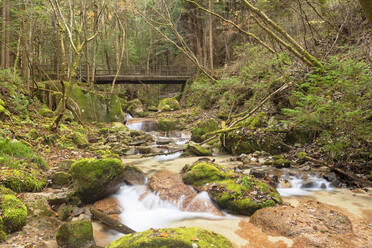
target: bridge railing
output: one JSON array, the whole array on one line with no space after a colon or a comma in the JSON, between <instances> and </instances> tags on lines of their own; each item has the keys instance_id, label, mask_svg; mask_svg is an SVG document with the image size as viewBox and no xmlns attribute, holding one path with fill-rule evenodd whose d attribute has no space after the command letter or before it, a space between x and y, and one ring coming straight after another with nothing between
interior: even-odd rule
<instances>
[{"instance_id":1,"label":"bridge railing","mask_svg":"<svg viewBox=\"0 0 372 248\"><path fill-rule=\"evenodd\" d=\"M172 66L160 65L155 67L147 68L144 66L130 66L121 68L118 75L142 75L165 76L191 76L195 74L196 68L189 66ZM95 76L114 75L117 73L116 68L108 70L109 69L96 69L95 74L97 75ZM49 65L42 65L43 70L47 73L52 75L58 73L53 66ZM86 76L85 66L82 66L78 73L82 76Z\"/></svg>"}]
</instances>

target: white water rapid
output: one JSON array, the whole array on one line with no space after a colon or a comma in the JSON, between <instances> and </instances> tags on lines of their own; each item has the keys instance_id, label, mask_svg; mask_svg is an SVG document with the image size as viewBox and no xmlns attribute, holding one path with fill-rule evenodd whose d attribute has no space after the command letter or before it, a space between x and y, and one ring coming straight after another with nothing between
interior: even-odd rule
<instances>
[{"instance_id":1,"label":"white water rapid","mask_svg":"<svg viewBox=\"0 0 372 248\"><path fill-rule=\"evenodd\" d=\"M317 176L310 176L305 180L300 178L296 176L291 176L287 179L291 186L292 187L286 188L277 188L278 191L282 197L298 196L302 196L309 195L314 191L329 191L333 190L331 183L324 179L316 177Z\"/></svg>"},{"instance_id":2,"label":"white water rapid","mask_svg":"<svg viewBox=\"0 0 372 248\"><path fill-rule=\"evenodd\" d=\"M124 185L115 196L119 200L122 211L120 217L123 223L136 231L143 231L152 228L164 228L175 222L188 219L222 219L227 217L216 216L210 213L192 212L181 211L179 207L182 202L182 198L176 203L171 203L162 199L157 195L149 191L146 185L138 185L134 186ZM199 193L198 197L205 199L205 197L209 199L208 194L204 193Z\"/></svg>"}]
</instances>

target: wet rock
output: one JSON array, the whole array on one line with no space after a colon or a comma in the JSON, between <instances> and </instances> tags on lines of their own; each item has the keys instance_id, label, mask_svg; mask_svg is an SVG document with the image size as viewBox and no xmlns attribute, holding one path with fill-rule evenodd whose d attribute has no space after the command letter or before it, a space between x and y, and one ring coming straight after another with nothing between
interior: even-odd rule
<instances>
[{"instance_id":1,"label":"wet rock","mask_svg":"<svg viewBox=\"0 0 372 248\"><path fill-rule=\"evenodd\" d=\"M146 140L142 139L143 140L137 140L130 143L128 144L131 146L138 146L143 144L146 143Z\"/></svg>"},{"instance_id":2,"label":"wet rock","mask_svg":"<svg viewBox=\"0 0 372 248\"><path fill-rule=\"evenodd\" d=\"M341 186L341 183L336 174L337 173L332 172L330 173L328 173L325 177L328 181L332 183L333 186L337 187Z\"/></svg>"},{"instance_id":3,"label":"wet rock","mask_svg":"<svg viewBox=\"0 0 372 248\"><path fill-rule=\"evenodd\" d=\"M220 248L233 248L232 243L227 239L221 235L199 228L193 227L191 228L175 228L155 229L151 229L147 231L133 234L126 235L111 243L107 248L131 248L154 247L169 247L196 248L194 247L203 248L207 248L211 247Z\"/></svg>"},{"instance_id":4,"label":"wet rock","mask_svg":"<svg viewBox=\"0 0 372 248\"><path fill-rule=\"evenodd\" d=\"M198 190L206 190L214 202L216 202L219 207L228 211L229 212L238 214L251 215L258 209L266 207L273 206L277 203L281 203L282 199L276 189L259 180L249 176L238 174L224 167L217 164L199 161L190 166L183 167L183 180L184 182L193 186Z\"/></svg>"},{"instance_id":5,"label":"wet rock","mask_svg":"<svg viewBox=\"0 0 372 248\"><path fill-rule=\"evenodd\" d=\"M261 228L272 235L280 235L289 237L295 240L295 244L299 243L305 245L304 247L346 247L350 248L355 246L348 245L347 236L352 234L352 226L349 218L332 207L315 201L300 201L296 207L288 206L280 206L258 210L251 217L250 222L255 225Z\"/></svg>"},{"instance_id":6,"label":"wet rock","mask_svg":"<svg viewBox=\"0 0 372 248\"><path fill-rule=\"evenodd\" d=\"M159 112L167 111L171 111L178 110L180 109L180 105L176 98L167 98L166 99L162 99L159 103L158 108Z\"/></svg>"},{"instance_id":7,"label":"wet rock","mask_svg":"<svg viewBox=\"0 0 372 248\"><path fill-rule=\"evenodd\" d=\"M223 214L207 199L199 198L197 193L192 189L183 183L182 178L177 174L167 171L160 171L153 175L149 183L149 187L158 194L161 199L166 200L176 205L180 205L181 209L182 210L194 212L208 212L213 214L222 216Z\"/></svg>"},{"instance_id":8,"label":"wet rock","mask_svg":"<svg viewBox=\"0 0 372 248\"><path fill-rule=\"evenodd\" d=\"M156 144L159 145L165 145L169 144L173 142L173 140L168 138L159 138L156 140Z\"/></svg>"},{"instance_id":9,"label":"wet rock","mask_svg":"<svg viewBox=\"0 0 372 248\"><path fill-rule=\"evenodd\" d=\"M278 186L278 188L291 188L292 187L291 183L287 180L284 180L280 182Z\"/></svg>"},{"instance_id":10,"label":"wet rock","mask_svg":"<svg viewBox=\"0 0 372 248\"><path fill-rule=\"evenodd\" d=\"M72 176L75 189L80 198L85 202L89 203L102 199L118 190L123 182L122 175L124 168L120 160L116 159L84 159L74 163L71 167L70 172Z\"/></svg>"},{"instance_id":11,"label":"wet rock","mask_svg":"<svg viewBox=\"0 0 372 248\"><path fill-rule=\"evenodd\" d=\"M85 220L77 221L63 224L58 230L56 235L56 239L59 247L64 248L92 248L96 247L95 242L93 236L93 230L91 221Z\"/></svg>"},{"instance_id":12,"label":"wet rock","mask_svg":"<svg viewBox=\"0 0 372 248\"><path fill-rule=\"evenodd\" d=\"M265 178L266 175L266 171L262 169L254 168L251 169L249 174L257 178L261 179Z\"/></svg>"},{"instance_id":13,"label":"wet rock","mask_svg":"<svg viewBox=\"0 0 372 248\"><path fill-rule=\"evenodd\" d=\"M124 167L123 178L125 182L131 185L141 185L145 184L146 178L145 174L139 169L137 167L130 165L128 165Z\"/></svg>"},{"instance_id":14,"label":"wet rock","mask_svg":"<svg viewBox=\"0 0 372 248\"><path fill-rule=\"evenodd\" d=\"M211 156L212 154L212 152L198 144L194 142L190 141L188 145L186 147L186 151L189 152L194 155L199 156Z\"/></svg>"},{"instance_id":15,"label":"wet rock","mask_svg":"<svg viewBox=\"0 0 372 248\"><path fill-rule=\"evenodd\" d=\"M109 197L104 199L103 199L94 203L93 207L103 212L108 215L119 214L121 213L120 205L117 199L113 197Z\"/></svg>"}]
</instances>

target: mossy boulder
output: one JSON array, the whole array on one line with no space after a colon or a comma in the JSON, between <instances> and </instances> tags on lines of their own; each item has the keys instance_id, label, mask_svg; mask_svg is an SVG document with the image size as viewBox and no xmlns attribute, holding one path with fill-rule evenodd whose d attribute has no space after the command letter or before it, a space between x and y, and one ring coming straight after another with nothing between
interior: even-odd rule
<instances>
[{"instance_id":1,"label":"mossy boulder","mask_svg":"<svg viewBox=\"0 0 372 248\"><path fill-rule=\"evenodd\" d=\"M57 231L56 238L58 246L62 248L92 248L96 247L93 235L93 229L91 221L87 220L80 221L76 221L69 223L62 224Z\"/></svg>"},{"instance_id":2,"label":"mossy boulder","mask_svg":"<svg viewBox=\"0 0 372 248\"><path fill-rule=\"evenodd\" d=\"M190 228L184 228L179 228L152 229L142 232L126 235L108 245L107 248L170 248L207 248L211 247L218 248L233 248L232 243L227 239L221 235L201 228L192 227Z\"/></svg>"},{"instance_id":3,"label":"mossy boulder","mask_svg":"<svg viewBox=\"0 0 372 248\"><path fill-rule=\"evenodd\" d=\"M52 179L52 187L55 188L60 188L67 187L71 184L72 180L72 178L70 174L63 172L58 172L54 174L53 175L51 179Z\"/></svg>"},{"instance_id":4,"label":"mossy boulder","mask_svg":"<svg viewBox=\"0 0 372 248\"><path fill-rule=\"evenodd\" d=\"M205 161L199 161L190 166L188 166L183 169L183 181L187 184L193 185L195 189L207 191L213 201L222 209L235 214L252 215L257 210L261 208L273 206L278 203L282 203L282 199L276 189L253 177L238 174L228 170L226 168L216 164Z\"/></svg>"},{"instance_id":5,"label":"mossy boulder","mask_svg":"<svg viewBox=\"0 0 372 248\"><path fill-rule=\"evenodd\" d=\"M178 101L174 98L167 98L163 99L159 102L158 109L160 112L167 111L173 111L178 110L180 109L180 105Z\"/></svg>"},{"instance_id":6,"label":"mossy boulder","mask_svg":"<svg viewBox=\"0 0 372 248\"><path fill-rule=\"evenodd\" d=\"M72 175L74 186L80 198L85 202L90 203L101 199L113 193L119 189L120 185L123 181L123 175L124 168L121 161L117 159L112 159L83 159L72 164L70 171L71 176Z\"/></svg>"},{"instance_id":7,"label":"mossy boulder","mask_svg":"<svg viewBox=\"0 0 372 248\"><path fill-rule=\"evenodd\" d=\"M219 129L219 125L218 121L213 118L210 118L210 119L203 121L199 121L196 125L192 130L192 135L191 140L199 143L205 140L206 139L202 136L204 135L211 132L215 131Z\"/></svg>"},{"instance_id":8,"label":"mossy boulder","mask_svg":"<svg viewBox=\"0 0 372 248\"><path fill-rule=\"evenodd\" d=\"M30 201L26 202L26 204L29 214L35 217L44 217L48 216L49 217L54 216L54 213L50 206L46 197L40 197L40 198Z\"/></svg>"},{"instance_id":9,"label":"mossy boulder","mask_svg":"<svg viewBox=\"0 0 372 248\"><path fill-rule=\"evenodd\" d=\"M9 233L21 230L26 223L27 213L27 209L23 202L18 199L15 195L5 194L1 196L1 207L2 213L3 219L2 217L4 227L4 231L8 232Z\"/></svg>"},{"instance_id":10,"label":"mossy boulder","mask_svg":"<svg viewBox=\"0 0 372 248\"><path fill-rule=\"evenodd\" d=\"M131 165L128 165L124 167L123 176L124 181L129 184L132 185L144 185L146 181L146 177L144 173L139 169L135 166Z\"/></svg>"},{"instance_id":11,"label":"mossy boulder","mask_svg":"<svg viewBox=\"0 0 372 248\"><path fill-rule=\"evenodd\" d=\"M176 130L178 129L179 121L175 119L172 119L161 117L157 119L156 130L161 131L171 131Z\"/></svg>"},{"instance_id":12,"label":"mossy boulder","mask_svg":"<svg viewBox=\"0 0 372 248\"><path fill-rule=\"evenodd\" d=\"M50 118L54 117L54 112L46 106L44 105L40 108L39 113L40 115L44 117Z\"/></svg>"},{"instance_id":13,"label":"mossy boulder","mask_svg":"<svg viewBox=\"0 0 372 248\"><path fill-rule=\"evenodd\" d=\"M196 143L191 141L186 147L186 152L190 152L188 153L198 156L211 156L212 154L212 152L206 148L205 148L200 145Z\"/></svg>"},{"instance_id":14,"label":"mossy boulder","mask_svg":"<svg viewBox=\"0 0 372 248\"><path fill-rule=\"evenodd\" d=\"M46 186L47 182L45 177L40 174L38 170L30 169L31 170L11 169L4 169L0 171L0 183L7 187L16 192L38 192L42 190Z\"/></svg>"},{"instance_id":15,"label":"mossy boulder","mask_svg":"<svg viewBox=\"0 0 372 248\"><path fill-rule=\"evenodd\" d=\"M189 166L185 166L183 169L183 181L187 184L195 186L203 186L209 183L217 181L224 180L227 176L226 171L225 173L224 168L217 164L212 163L210 162L202 161L198 161L193 164L194 165Z\"/></svg>"},{"instance_id":16,"label":"mossy boulder","mask_svg":"<svg viewBox=\"0 0 372 248\"><path fill-rule=\"evenodd\" d=\"M229 152L235 155L255 153L253 152L258 151L263 151L267 152L271 154L278 154L284 152L288 150L283 144L285 138L283 133L271 130L259 129L253 130L250 128L242 128L242 129L227 133L224 137L224 148Z\"/></svg>"},{"instance_id":17,"label":"mossy boulder","mask_svg":"<svg viewBox=\"0 0 372 248\"><path fill-rule=\"evenodd\" d=\"M114 132L125 133L129 133L129 128L122 123L120 122L116 122L112 123L111 131L112 130Z\"/></svg>"}]
</instances>

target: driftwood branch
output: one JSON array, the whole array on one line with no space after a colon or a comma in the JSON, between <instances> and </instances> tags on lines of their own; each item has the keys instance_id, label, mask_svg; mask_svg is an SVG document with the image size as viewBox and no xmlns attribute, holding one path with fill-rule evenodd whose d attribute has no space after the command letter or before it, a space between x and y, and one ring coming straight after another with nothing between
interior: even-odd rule
<instances>
[{"instance_id":1,"label":"driftwood branch","mask_svg":"<svg viewBox=\"0 0 372 248\"><path fill-rule=\"evenodd\" d=\"M101 211L97 209L93 208L90 209L90 210L94 218L98 220L109 227L121 233L126 234L135 233L135 231L118 221L112 218Z\"/></svg>"}]
</instances>

